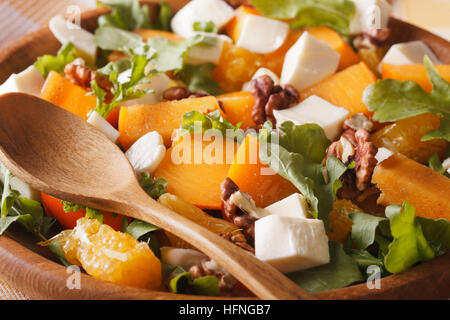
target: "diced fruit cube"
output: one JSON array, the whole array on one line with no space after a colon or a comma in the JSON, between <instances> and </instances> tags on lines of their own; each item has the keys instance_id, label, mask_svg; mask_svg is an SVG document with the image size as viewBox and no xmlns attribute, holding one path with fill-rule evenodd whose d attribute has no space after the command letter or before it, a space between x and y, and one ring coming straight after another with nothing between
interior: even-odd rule
<instances>
[{"instance_id":1,"label":"diced fruit cube","mask_svg":"<svg viewBox=\"0 0 450 320\"><path fill-rule=\"evenodd\" d=\"M295 218L275 215L270 215L255 222L255 256L259 259L268 263L280 271L286 273L307 269L316 266L329 263L329 258L328 240L322 220L314 219Z\"/></svg>"},{"instance_id":2,"label":"diced fruit cube","mask_svg":"<svg viewBox=\"0 0 450 320\"><path fill-rule=\"evenodd\" d=\"M259 160L259 145L257 139L248 134L245 139L239 147L233 163L230 168L227 176L237 184L241 190L251 195L257 207L266 207L298 191L290 182L274 172L266 165Z\"/></svg>"},{"instance_id":3,"label":"diced fruit cube","mask_svg":"<svg viewBox=\"0 0 450 320\"><path fill-rule=\"evenodd\" d=\"M376 82L376 78L372 72L365 64L361 62L345 69L301 92L300 94L302 101L312 95L316 95L337 106L341 106L345 108L349 111L349 117L357 113L363 113L368 116L372 114L362 100L363 93L367 86Z\"/></svg>"},{"instance_id":4,"label":"diced fruit cube","mask_svg":"<svg viewBox=\"0 0 450 320\"><path fill-rule=\"evenodd\" d=\"M155 131L153 131L146 134L140 138L127 150L125 154L128 159L133 167L136 173L147 172L151 174L158 166L164 158L166 151L163 140L160 134Z\"/></svg>"},{"instance_id":5,"label":"diced fruit cube","mask_svg":"<svg viewBox=\"0 0 450 320\"><path fill-rule=\"evenodd\" d=\"M228 36L232 39L234 43L237 43L241 34L243 27L245 21L247 16L252 15L260 16L259 12L255 9L251 7L243 5L241 6L235 10L235 17L227 24L226 28L226 32Z\"/></svg>"},{"instance_id":6,"label":"diced fruit cube","mask_svg":"<svg viewBox=\"0 0 450 320\"><path fill-rule=\"evenodd\" d=\"M219 210L221 207L221 197L220 184L226 178L230 165L233 160L237 145L234 141L221 137L216 140L208 140L206 135L184 135L168 150L163 160L154 173L156 178L163 178L168 181L167 192L171 193L190 203L202 208Z\"/></svg>"},{"instance_id":7,"label":"diced fruit cube","mask_svg":"<svg viewBox=\"0 0 450 320\"><path fill-rule=\"evenodd\" d=\"M220 29L224 27L234 16L234 10L225 1L219 0L198 0L190 2L177 12L171 21L171 27L174 32L179 35L186 38L190 36L194 33L193 24L196 22L203 22L212 21L217 28Z\"/></svg>"},{"instance_id":8,"label":"diced fruit cube","mask_svg":"<svg viewBox=\"0 0 450 320\"><path fill-rule=\"evenodd\" d=\"M383 147L388 149L393 152L398 152L412 159L422 163L426 162L430 156L436 153L441 157L444 156L448 146L448 142L442 139L435 139L427 141L421 141L421 138L429 131L438 129L440 125L440 116L428 113L417 116L397 121L387 126L372 134L372 140L377 147Z\"/></svg>"},{"instance_id":9,"label":"diced fruit cube","mask_svg":"<svg viewBox=\"0 0 450 320\"><path fill-rule=\"evenodd\" d=\"M333 48L326 43L314 37L308 32L304 32L294 45L290 48L285 57L281 77L281 83L293 85L299 91L307 88L321 81L335 73L339 64L340 58L340 54L336 52Z\"/></svg>"},{"instance_id":10,"label":"diced fruit cube","mask_svg":"<svg viewBox=\"0 0 450 320\"><path fill-rule=\"evenodd\" d=\"M85 271L90 275L96 278L118 284L141 288L152 289L158 289L162 281L161 264L157 257L152 252L147 243L135 240L131 235L115 231L110 227L101 223L94 219L83 218L78 220L77 225L72 231L65 231L48 242L59 241L66 257L71 263L82 266Z\"/></svg>"},{"instance_id":11,"label":"diced fruit cube","mask_svg":"<svg viewBox=\"0 0 450 320\"><path fill-rule=\"evenodd\" d=\"M229 120L232 124L236 125L241 121L241 128L245 130L249 127L257 127L252 117L252 111L254 104L254 100L253 96L250 92L246 91L239 91L236 92L225 94L216 97L220 102L224 112L224 117Z\"/></svg>"},{"instance_id":12,"label":"diced fruit cube","mask_svg":"<svg viewBox=\"0 0 450 320\"><path fill-rule=\"evenodd\" d=\"M293 107L281 110L274 110L273 113L277 121L277 127L286 121L291 121L298 125L309 123L315 123L320 125L323 129L328 139L332 141L338 140L337 139L342 130L342 126L348 115L349 111L342 107L337 107L319 97L313 95L297 105Z\"/></svg>"},{"instance_id":13,"label":"diced fruit cube","mask_svg":"<svg viewBox=\"0 0 450 320\"><path fill-rule=\"evenodd\" d=\"M5 93L14 92L20 92L27 93L32 95L39 96L44 82L44 78L34 66L29 66L28 68L17 74L12 74L0 87L0 95Z\"/></svg>"},{"instance_id":14,"label":"diced fruit cube","mask_svg":"<svg viewBox=\"0 0 450 320\"><path fill-rule=\"evenodd\" d=\"M203 113L207 113L220 109L216 98L211 95L206 97L185 99L176 101L167 101L151 104L146 104L126 107L122 107L120 111L119 126L120 137L119 141L126 150L136 141L145 134L151 131L156 131L160 133L166 146L171 146L171 138L173 130L179 128L182 122L182 118L185 113L195 110Z\"/></svg>"},{"instance_id":15,"label":"diced fruit cube","mask_svg":"<svg viewBox=\"0 0 450 320\"><path fill-rule=\"evenodd\" d=\"M434 64L441 64L440 60L436 56L426 44L422 41L412 41L393 45L386 54L382 61L384 63L396 65L413 64L422 64L425 55L429 55L428 56Z\"/></svg>"},{"instance_id":16,"label":"diced fruit cube","mask_svg":"<svg viewBox=\"0 0 450 320\"><path fill-rule=\"evenodd\" d=\"M106 120L98 113L95 111L93 111L87 120L88 124L89 123L105 134L114 144L116 142L120 135L119 131L118 131Z\"/></svg>"},{"instance_id":17,"label":"diced fruit cube","mask_svg":"<svg viewBox=\"0 0 450 320\"><path fill-rule=\"evenodd\" d=\"M208 257L204 254L196 250L172 247L160 247L161 257L161 261L168 264L181 267L185 270L189 270L192 266L201 264L203 260L204 261L208 260Z\"/></svg>"},{"instance_id":18,"label":"diced fruit cube","mask_svg":"<svg viewBox=\"0 0 450 320\"><path fill-rule=\"evenodd\" d=\"M405 81L409 80L414 82L418 84L424 88L427 92L431 92L432 86L427 74L427 73L423 64L394 65L390 64L382 63L382 77L385 79L393 79L401 81ZM442 78L450 82L450 65L437 65L436 67L440 74Z\"/></svg>"},{"instance_id":19,"label":"diced fruit cube","mask_svg":"<svg viewBox=\"0 0 450 320\"><path fill-rule=\"evenodd\" d=\"M405 201L410 202L416 209L416 215L432 219L437 219L442 218L450 220L450 190L450 179L427 167L398 153L385 160L376 167L371 181L378 186L382 193L377 201L382 205L401 204Z\"/></svg>"},{"instance_id":20,"label":"diced fruit cube","mask_svg":"<svg viewBox=\"0 0 450 320\"><path fill-rule=\"evenodd\" d=\"M202 34L210 38L215 38L215 44L211 46L207 46L199 45L190 48L186 55L185 60L187 64L196 64L194 65L208 63L218 64L221 57L225 42L231 43L232 41L229 37L212 33L200 32L196 32L196 34Z\"/></svg>"},{"instance_id":21,"label":"diced fruit cube","mask_svg":"<svg viewBox=\"0 0 450 320\"><path fill-rule=\"evenodd\" d=\"M265 208L265 210L274 215L290 217L295 218L305 218L305 219L309 217L309 212L308 205L303 195L295 193Z\"/></svg>"}]
</instances>

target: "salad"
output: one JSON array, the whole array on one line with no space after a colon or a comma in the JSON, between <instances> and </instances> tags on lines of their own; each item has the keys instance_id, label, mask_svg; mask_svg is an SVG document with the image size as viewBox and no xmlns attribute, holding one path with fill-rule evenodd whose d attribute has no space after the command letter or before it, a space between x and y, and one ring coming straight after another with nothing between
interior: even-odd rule
<instances>
[{"instance_id":1,"label":"salad","mask_svg":"<svg viewBox=\"0 0 450 320\"><path fill-rule=\"evenodd\" d=\"M99 17L97 30L91 33L57 15L48 25L61 46L56 55L47 54L0 86L0 93L23 92L35 95L75 114L98 129L123 150L147 194L166 207L236 244L236 250L245 250L279 270L308 292L315 293L362 283L374 276L382 277L403 272L446 253L450 247L450 66L443 64L424 42L418 41L389 45L391 5L385 0L260 1L193 0L174 14L168 4L161 1L156 12L135 0L105 0L98 3L111 11ZM140 288L212 296L244 296L253 294L221 266L177 236L148 223L58 199L30 187L1 165L1 199L0 236L13 224L19 224L36 236L36 241L50 249L64 265L77 265L94 278Z\"/></svg>"}]
</instances>

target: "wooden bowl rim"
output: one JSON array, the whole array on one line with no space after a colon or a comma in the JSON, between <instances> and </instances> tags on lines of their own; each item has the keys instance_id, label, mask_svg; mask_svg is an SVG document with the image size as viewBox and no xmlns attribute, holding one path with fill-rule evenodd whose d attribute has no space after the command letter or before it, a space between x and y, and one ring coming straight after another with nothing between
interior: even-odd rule
<instances>
[{"instance_id":1,"label":"wooden bowl rim","mask_svg":"<svg viewBox=\"0 0 450 320\"><path fill-rule=\"evenodd\" d=\"M65 267L46 258L8 236L9 235L0 236L0 255L2 259L0 266L0 274L5 281L32 297L40 299L80 299L82 293L75 290L66 290L60 291L50 288L49 283L53 282L64 288L68 276ZM401 298L399 290L410 290L411 284L413 288L416 282L429 280L442 281L442 275L450 268L450 252L433 260L419 265L406 272L385 277L381 279L381 288L375 291L368 288L365 282L347 287L313 294L320 299L391 299L392 295ZM85 290L83 298L92 299L165 299L174 300L178 299L199 300L219 300L231 298L186 295L160 291L155 291L118 285L96 279L86 274L81 275ZM47 39L54 37L48 27L44 27L25 35L4 47L0 53L0 67L11 57L39 39ZM82 27L84 22L95 19L99 16L108 12L107 8L97 8L82 13L81 19ZM433 37L438 37L426 31L395 18L390 18L394 23L407 25ZM26 271L23 277L12 270L11 266L19 268ZM10 74L0 74L0 83L5 80ZM438 38L444 42L450 53L450 42ZM28 292L30 282L34 284L35 288ZM147 0L146 3L153 4L160 1L154 0ZM232 297L237 300L250 299L243 297ZM450 295L450 285L444 291ZM450 273L446 272L446 275L450 282ZM416 294L413 298L424 298ZM408 299L406 292L404 298ZM101 294L107 293L107 297ZM171 4L177 2L172 0Z\"/></svg>"}]
</instances>

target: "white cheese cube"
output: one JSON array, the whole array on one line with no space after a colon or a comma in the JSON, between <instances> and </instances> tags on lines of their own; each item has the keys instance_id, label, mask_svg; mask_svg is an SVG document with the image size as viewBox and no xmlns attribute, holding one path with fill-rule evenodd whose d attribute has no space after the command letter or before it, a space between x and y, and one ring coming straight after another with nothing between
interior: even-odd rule
<instances>
[{"instance_id":1,"label":"white cheese cube","mask_svg":"<svg viewBox=\"0 0 450 320\"><path fill-rule=\"evenodd\" d=\"M202 253L196 250L171 247L160 247L161 257L161 261L168 264L182 267L185 270L189 270L192 266L200 264L203 261L208 259L208 257Z\"/></svg>"},{"instance_id":2,"label":"white cheese cube","mask_svg":"<svg viewBox=\"0 0 450 320\"><path fill-rule=\"evenodd\" d=\"M385 0L353 0L356 10L355 15L353 19L350 24L350 34L354 35L362 33L364 29L372 27L379 29L387 27L390 17L392 13L392 6Z\"/></svg>"},{"instance_id":3,"label":"white cheese cube","mask_svg":"<svg viewBox=\"0 0 450 320\"><path fill-rule=\"evenodd\" d=\"M443 161L442 165L445 170L446 168L446 170L450 175L450 157L448 158L447 159Z\"/></svg>"},{"instance_id":4,"label":"white cheese cube","mask_svg":"<svg viewBox=\"0 0 450 320\"><path fill-rule=\"evenodd\" d=\"M375 157L378 162L379 163L385 160L394 154L393 153L393 152L386 148L382 147L380 147L379 149L378 147L377 155L376 153Z\"/></svg>"},{"instance_id":5,"label":"white cheese cube","mask_svg":"<svg viewBox=\"0 0 450 320\"><path fill-rule=\"evenodd\" d=\"M10 180L10 185L11 189L16 190L20 193L20 197L22 197L33 200L38 201L42 200L41 199L40 192L36 190L29 185L18 178L14 176ZM0 170L0 180L3 184L5 180L4 176Z\"/></svg>"},{"instance_id":6,"label":"white cheese cube","mask_svg":"<svg viewBox=\"0 0 450 320\"><path fill-rule=\"evenodd\" d=\"M322 220L312 219L295 218L275 215L271 215L255 221L255 256L259 259L268 263L283 273L288 273L306 269L320 265L329 263L329 255L328 240Z\"/></svg>"},{"instance_id":7,"label":"white cheese cube","mask_svg":"<svg viewBox=\"0 0 450 320\"><path fill-rule=\"evenodd\" d=\"M295 193L265 208L265 210L274 215L289 217L294 218L305 218L305 219L309 218L309 213L308 206L304 197L304 196L298 193Z\"/></svg>"},{"instance_id":8,"label":"white cheese cube","mask_svg":"<svg viewBox=\"0 0 450 320\"><path fill-rule=\"evenodd\" d=\"M32 65L23 71L17 74L12 74L0 87L0 94L11 92L18 92L27 93L32 95L39 96L45 80L36 68Z\"/></svg>"},{"instance_id":9,"label":"white cheese cube","mask_svg":"<svg viewBox=\"0 0 450 320\"><path fill-rule=\"evenodd\" d=\"M420 41L412 41L393 45L386 54L382 61L382 63L390 64L394 65L415 64L423 64L425 54L428 56L434 64L440 64L442 63L424 42Z\"/></svg>"},{"instance_id":10,"label":"white cheese cube","mask_svg":"<svg viewBox=\"0 0 450 320\"><path fill-rule=\"evenodd\" d=\"M278 76L272 71L270 69L264 68L262 67L257 70L252 77L252 80L259 77L264 75L268 75L274 82L274 85L278 85L280 84L280 80ZM250 83L251 81L244 83L243 88L242 86L242 91L250 91Z\"/></svg>"},{"instance_id":11,"label":"white cheese cube","mask_svg":"<svg viewBox=\"0 0 450 320\"><path fill-rule=\"evenodd\" d=\"M288 109L280 110L274 110L273 113L279 127L284 121L291 121L298 125L309 123L315 123L321 126L325 132L326 135L329 140L334 141L338 139L340 132L341 134L343 124L349 113L345 108L335 106L320 97L313 95L297 105Z\"/></svg>"},{"instance_id":12,"label":"white cheese cube","mask_svg":"<svg viewBox=\"0 0 450 320\"><path fill-rule=\"evenodd\" d=\"M326 78L335 73L338 67L340 59L340 54L334 50L330 45L314 37L309 32L305 32L287 52L283 65L281 77L281 84L288 84L293 85L299 92Z\"/></svg>"},{"instance_id":13,"label":"white cheese cube","mask_svg":"<svg viewBox=\"0 0 450 320\"><path fill-rule=\"evenodd\" d=\"M215 45L211 46L205 45L197 45L189 49L185 59L187 64L200 64L209 63L218 64L222 53L225 42L233 42L228 36L202 32L196 32L196 34L202 34L208 37L213 37L215 40Z\"/></svg>"},{"instance_id":14,"label":"white cheese cube","mask_svg":"<svg viewBox=\"0 0 450 320\"><path fill-rule=\"evenodd\" d=\"M190 2L177 12L171 21L171 27L173 32L185 38L189 37L195 34L193 27L195 22L205 22L212 21L219 30L225 26L234 16L234 9L224 1L220 0L196 0Z\"/></svg>"},{"instance_id":15,"label":"white cheese cube","mask_svg":"<svg viewBox=\"0 0 450 320\"><path fill-rule=\"evenodd\" d=\"M94 39L94 35L83 29L82 29L77 25L65 20L62 15L57 15L51 19L49 23L49 27L53 34L62 45L68 42L72 42L78 52L82 57L89 65L95 65L96 52L97 48Z\"/></svg>"},{"instance_id":16,"label":"white cheese cube","mask_svg":"<svg viewBox=\"0 0 450 320\"><path fill-rule=\"evenodd\" d=\"M159 133L155 131L153 131L146 134L140 138L129 148L125 154L137 174L144 172L152 173L156 169L163 159L165 155L166 151L164 144L163 139Z\"/></svg>"},{"instance_id":17,"label":"white cheese cube","mask_svg":"<svg viewBox=\"0 0 450 320\"><path fill-rule=\"evenodd\" d=\"M255 203L251 196L249 194L239 190L235 192L230 196L229 201L230 203L235 205L242 210L252 217L258 219L266 216L270 214L272 214L266 210L262 208L258 208Z\"/></svg>"},{"instance_id":18,"label":"white cheese cube","mask_svg":"<svg viewBox=\"0 0 450 320\"><path fill-rule=\"evenodd\" d=\"M87 121L89 123L105 134L114 144L116 142L120 135L119 131L117 130L107 121L98 113L94 110L90 115Z\"/></svg>"},{"instance_id":19,"label":"white cheese cube","mask_svg":"<svg viewBox=\"0 0 450 320\"><path fill-rule=\"evenodd\" d=\"M122 106L130 106L140 104L144 104L155 103L159 102L163 100L163 92L172 84L172 80L165 74L159 74L149 78L150 83L137 84L136 88L143 90L152 90L152 91L140 98L126 101L120 104ZM118 81L123 81L127 82L129 80L124 80L125 76L129 77L131 74L131 70L124 72L119 75L120 80ZM127 72L128 72L128 75L123 75Z\"/></svg>"},{"instance_id":20,"label":"white cheese cube","mask_svg":"<svg viewBox=\"0 0 450 320\"><path fill-rule=\"evenodd\" d=\"M288 24L280 21L255 15L247 15L243 23L236 46L241 47L253 52L264 54L272 52L278 49L285 41L290 29Z\"/></svg>"}]
</instances>

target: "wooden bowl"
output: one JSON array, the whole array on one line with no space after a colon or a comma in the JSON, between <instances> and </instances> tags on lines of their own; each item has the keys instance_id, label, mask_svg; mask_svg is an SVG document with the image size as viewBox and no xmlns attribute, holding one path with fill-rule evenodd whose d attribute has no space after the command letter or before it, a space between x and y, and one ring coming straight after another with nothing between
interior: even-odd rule
<instances>
[{"instance_id":1,"label":"wooden bowl","mask_svg":"<svg viewBox=\"0 0 450 320\"><path fill-rule=\"evenodd\" d=\"M67 288L66 283L68 276L65 267L61 265L50 251L35 244L36 240L19 227L12 227L0 240L0 278L32 298L39 299L221 299L209 297L182 295L141 289L118 285L98 280L85 274L81 274L81 290L71 290ZM365 283L344 288L315 294L320 299L446 299L450 297L450 252L427 263L421 264L407 272L386 277L381 280L381 288L369 290ZM11 73L18 73L33 63L37 57L48 53L55 54L61 45L54 37L48 28L43 28L35 32L28 34L6 47L0 54L0 83L4 82ZM395 43L416 40L422 40L430 47L443 62L450 64L450 43L424 30L396 19L391 19L390 26L393 31L389 43ZM86 29L92 31L96 29L98 16L108 11L103 8L86 12L82 15L81 26ZM188 0L168 0L169 3L175 11L183 6ZM153 8L158 1L151 0L146 2Z\"/></svg>"}]
</instances>

